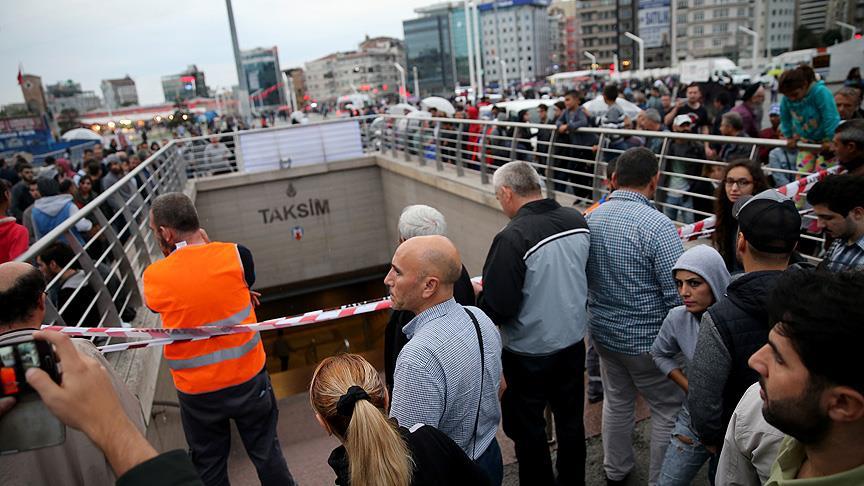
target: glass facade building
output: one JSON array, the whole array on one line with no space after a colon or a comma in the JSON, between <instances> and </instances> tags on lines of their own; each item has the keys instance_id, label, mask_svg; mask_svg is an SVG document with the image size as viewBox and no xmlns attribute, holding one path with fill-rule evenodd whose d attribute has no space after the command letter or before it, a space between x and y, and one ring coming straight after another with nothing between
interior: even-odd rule
<instances>
[{"instance_id":1,"label":"glass facade building","mask_svg":"<svg viewBox=\"0 0 864 486\"><path fill-rule=\"evenodd\" d=\"M253 107L272 108L287 104L284 87L284 83L279 65L277 47L271 48L259 48L241 51L241 61L246 78L250 96L250 103Z\"/></svg>"}]
</instances>

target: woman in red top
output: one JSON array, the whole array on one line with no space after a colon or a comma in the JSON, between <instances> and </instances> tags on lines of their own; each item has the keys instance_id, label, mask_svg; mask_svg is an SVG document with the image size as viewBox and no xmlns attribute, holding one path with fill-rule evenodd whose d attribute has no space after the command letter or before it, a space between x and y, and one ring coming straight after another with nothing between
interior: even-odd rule
<instances>
[{"instance_id":1,"label":"woman in red top","mask_svg":"<svg viewBox=\"0 0 864 486\"><path fill-rule=\"evenodd\" d=\"M17 223L14 217L7 215L10 204L10 187L7 181L0 179L0 263L5 263L13 260L26 251L29 245L29 233L25 227Z\"/></svg>"}]
</instances>

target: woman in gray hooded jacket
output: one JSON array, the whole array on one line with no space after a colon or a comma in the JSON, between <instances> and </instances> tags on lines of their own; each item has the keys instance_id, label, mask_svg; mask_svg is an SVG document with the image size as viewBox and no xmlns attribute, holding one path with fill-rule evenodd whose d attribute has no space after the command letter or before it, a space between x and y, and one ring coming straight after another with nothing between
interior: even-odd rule
<instances>
[{"instance_id":1,"label":"woman in gray hooded jacket","mask_svg":"<svg viewBox=\"0 0 864 486\"><path fill-rule=\"evenodd\" d=\"M731 277L721 255L709 245L698 245L683 253L672 269L678 292L685 304L670 310L651 348L651 353L658 368L686 392L688 391L688 382L685 371L694 355L702 314L724 294ZM690 485L705 461L709 461L709 476L713 485L713 474L716 469L718 457L706 449L692 430L689 413L685 404L682 404L664 460L658 485Z\"/></svg>"}]
</instances>

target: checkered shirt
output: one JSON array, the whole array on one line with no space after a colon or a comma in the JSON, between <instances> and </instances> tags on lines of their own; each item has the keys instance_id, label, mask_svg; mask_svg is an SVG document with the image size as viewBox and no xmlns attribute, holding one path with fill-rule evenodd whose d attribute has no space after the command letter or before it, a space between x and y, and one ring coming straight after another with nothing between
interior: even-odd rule
<instances>
[{"instance_id":1,"label":"checkered shirt","mask_svg":"<svg viewBox=\"0 0 864 486\"><path fill-rule=\"evenodd\" d=\"M500 408L497 394L501 372L501 340L497 329L489 318L480 310L474 307L467 307L477 319L481 329L485 353L485 366L476 447L473 438L474 426L480 397L481 365L479 345L474 325L464 308L452 298L419 314L402 329L409 341L398 356L395 370L391 417L396 418L400 425L409 428L419 423L435 427L448 436L473 459L479 458L495 437L500 418Z\"/></svg>"},{"instance_id":2,"label":"checkered shirt","mask_svg":"<svg viewBox=\"0 0 864 486\"><path fill-rule=\"evenodd\" d=\"M625 190L617 190L609 196L608 200L591 213L588 219L591 235L588 271L590 325L592 338L608 350L629 355L636 355L649 352L669 309L681 304L672 275L672 267L684 250L674 224L664 215L655 209L645 195Z\"/></svg>"},{"instance_id":3,"label":"checkered shirt","mask_svg":"<svg viewBox=\"0 0 864 486\"><path fill-rule=\"evenodd\" d=\"M824 266L828 269L832 271L855 270L864 267L864 237L851 245L845 240L838 239L833 241L826 254L824 261Z\"/></svg>"}]
</instances>

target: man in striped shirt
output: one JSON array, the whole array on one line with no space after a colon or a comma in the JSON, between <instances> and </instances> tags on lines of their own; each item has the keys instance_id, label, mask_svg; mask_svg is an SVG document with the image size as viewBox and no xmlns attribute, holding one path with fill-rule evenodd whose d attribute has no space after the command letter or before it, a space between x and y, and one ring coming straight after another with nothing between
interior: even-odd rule
<instances>
[{"instance_id":1,"label":"man in striped shirt","mask_svg":"<svg viewBox=\"0 0 864 486\"><path fill-rule=\"evenodd\" d=\"M807 195L807 200L813 207L818 226L826 236L834 239L826 253L822 264L829 270L836 271L861 268L864 264L864 176L837 175L828 177L813 187Z\"/></svg>"}]
</instances>

